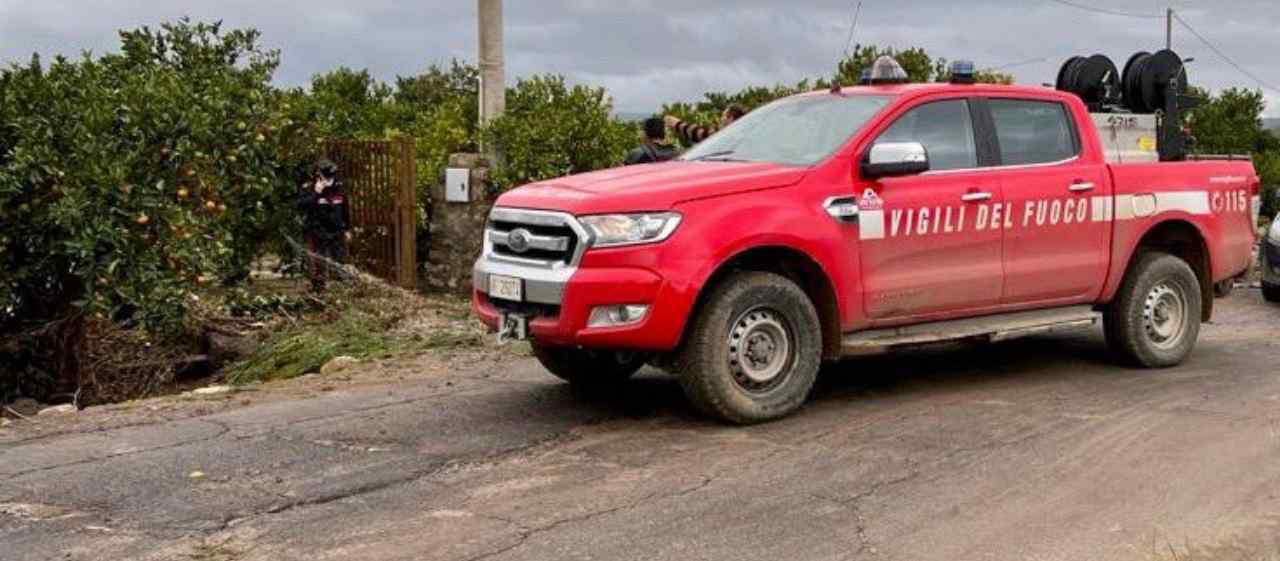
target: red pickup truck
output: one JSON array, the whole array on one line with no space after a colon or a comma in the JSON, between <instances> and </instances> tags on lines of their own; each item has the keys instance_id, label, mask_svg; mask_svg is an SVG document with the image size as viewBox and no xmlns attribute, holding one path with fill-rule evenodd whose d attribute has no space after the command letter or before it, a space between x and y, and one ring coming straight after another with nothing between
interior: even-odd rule
<instances>
[{"instance_id":1,"label":"red pickup truck","mask_svg":"<svg viewBox=\"0 0 1280 561\"><path fill-rule=\"evenodd\" d=\"M619 383L648 363L673 370L693 403L710 415L741 424L771 420L795 411L806 400L822 362L946 340L993 340L1102 322L1109 346L1127 364L1152 368L1176 365L1187 358L1213 308L1214 287L1247 271L1255 242L1259 179L1249 161L1114 162L1087 106L1077 96L1047 88L961 84L898 84L853 87L793 96L759 108L672 162L604 170L531 184L504 193L491 212L483 253L474 267L473 311L502 337L531 339L536 356L552 374L578 385Z\"/></svg>"}]
</instances>

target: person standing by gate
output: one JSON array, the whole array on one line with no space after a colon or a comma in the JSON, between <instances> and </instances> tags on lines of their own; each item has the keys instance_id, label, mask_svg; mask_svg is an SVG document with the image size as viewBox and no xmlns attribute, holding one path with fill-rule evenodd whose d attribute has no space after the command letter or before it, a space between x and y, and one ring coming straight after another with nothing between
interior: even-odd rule
<instances>
[{"instance_id":1,"label":"person standing by gate","mask_svg":"<svg viewBox=\"0 0 1280 561\"><path fill-rule=\"evenodd\" d=\"M348 251L347 245L350 240L350 203L344 187L337 177L338 167L331 160L321 160L316 166L312 181L306 184L298 202L298 208L302 214L310 264L309 273L313 291L321 292L325 289L331 266L335 268L346 262Z\"/></svg>"}]
</instances>

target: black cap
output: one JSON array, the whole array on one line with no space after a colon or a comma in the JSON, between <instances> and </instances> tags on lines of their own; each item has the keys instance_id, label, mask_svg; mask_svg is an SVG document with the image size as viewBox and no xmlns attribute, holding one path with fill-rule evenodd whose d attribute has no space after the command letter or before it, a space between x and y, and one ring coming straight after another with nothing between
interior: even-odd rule
<instances>
[{"instance_id":1,"label":"black cap","mask_svg":"<svg viewBox=\"0 0 1280 561\"><path fill-rule=\"evenodd\" d=\"M316 165L316 172L321 175L327 178L334 178L338 171L338 166L330 160L326 159L321 159Z\"/></svg>"}]
</instances>

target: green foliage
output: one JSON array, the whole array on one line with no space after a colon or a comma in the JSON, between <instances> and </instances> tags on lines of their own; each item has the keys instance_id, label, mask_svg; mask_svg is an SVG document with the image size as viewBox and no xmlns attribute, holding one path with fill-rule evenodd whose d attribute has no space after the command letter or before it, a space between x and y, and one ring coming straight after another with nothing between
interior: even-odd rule
<instances>
[{"instance_id":1,"label":"green foliage","mask_svg":"<svg viewBox=\"0 0 1280 561\"><path fill-rule=\"evenodd\" d=\"M397 77L394 95L395 102L417 113L428 111L440 104L453 102L462 99L470 101L465 114L469 122L477 122L479 109L476 101L479 88L479 67L454 59L448 69L433 64L424 72L416 76L404 77Z\"/></svg>"},{"instance_id":2,"label":"green foliage","mask_svg":"<svg viewBox=\"0 0 1280 561\"><path fill-rule=\"evenodd\" d=\"M1198 151L1208 153L1239 154L1259 151L1266 148L1265 144L1274 142L1274 137L1263 128L1261 116L1265 106L1265 101L1260 91L1232 88L1223 91L1215 96L1208 96L1206 103L1191 112L1190 120Z\"/></svg>"},{"instance_id":3,"label":"green foliage","mask_svg":"<svg viewBox=\"0 0 1280 561\"><path fill-rule=\"evenodd\" d=\"M863 69L871 67L875 60L883 56L893 57L906 72L911 82L930 82L938 72L933 60L922 48L914 47L900 50L890 47L855 45L853 52L838 63L834 80L841 85L855 85L860 82Z\"/></svg>"},{"instance_id":4,"label":"green foliage","mask_svg":"<svg viewBox=\"0 0 1280 561\"><path fill-rule=\"evenodd\" d=\"M256 30L223 31L218 24L195 24L184 20L155 29L145 28L121 33L121 52L96 58L56 59L46 68L38 59L0 71L0 129L4 131L0 175L0 325L51 320L87 312L145 326L157 333L174 334L181 325L197 286L242 270L264 235L285 220L280 214L296 191L297 160L310 158L311 134L281 109L283 96L269 85L279 54L259 48Z\"/></svg>"},{"instance_id":5,"label":"green foliage","mask_svg":"<svg viewBox=\"0 0 1280 561\"><path fill-rule=\"evenodd\" d=\"M355 71L346 67L340 67L330 72L316 75L312 79L309 99L309 111L305 118L312 122L325 138L366 138L383 136L386 130L398 124L392 103L392 88L374 79L367 70Z\"/></svg>"},{"instance_id":6,"label":"green foliage","mask_svg":"<svg viewBox=\"0 0 1280 561\"><path fill-rule=\"evenodd\" d=\"M570 174L585 172L618 165L628 149L637 142L635 127L612 117L612 104L604 90L580 85L568 86L563 77L548 75L520 80L508 93L506 112L481 133L486 143L492 143L504 160L493 175L494 183L503 188Z\"/></svg>"},{"instance_id":7,"label":"green foliage","mask_svg":"<svg viewBox=\"0 0 1280 561\"><path fill-rule=\"evenodd\" d=\"M238 385L252 382L292 378L317 371L329 361L340 356L362 358L384 354L394 350L394 340L386 336L387 326L364 314L336 314L330 321L304 324L288 329L272 338L261 348L247 359L230 367L226 374L227 382Z\"/></svg>"},{"instance_id":8,"label":"green foliage","mask_svg":"<svg viewBox=\"0 0 1280 561\"><path fill-rule=\"evenodd\" d=\"M254 354L230 367L225 374L231 384L290 378L318 371L332 359L343 356L359 359L432 349L461 349L478 347L484 344L483 330L470 321L465 303L453 301L443 303L425 300L419 296L375 282L358 280L349 284L334 285L318 300L309 297L310 309L297 309L297 300L248 295L232 304L249 303L250 311L286 305L296 320L273 334ZM458 319L442 319L442 311L461 315Z\"/></svg>"},{"instance_id":9,"label":"green foliage","mask_svg":"<svg viewBox=\"0 0 1280 561\"><path fill-rule=\"evenodd\" d=\"M426 194L425 187L442 182L449 154L478 151L479 113L477 100L479 88L479 72L477 67L455 60L447 70L434 64L418 76L397 78L394 100L404 121L404 131L416 139L417 150L418 178L424 189L422 195ZM426 201L426 196L420 196L420 200Z\"/></svg>"}]
</instances>

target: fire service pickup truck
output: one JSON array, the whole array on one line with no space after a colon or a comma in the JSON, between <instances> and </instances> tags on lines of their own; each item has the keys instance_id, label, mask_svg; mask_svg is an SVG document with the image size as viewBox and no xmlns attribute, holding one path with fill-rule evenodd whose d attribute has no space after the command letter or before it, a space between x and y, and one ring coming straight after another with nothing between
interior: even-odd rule
<instances>
[{"instance_id":1,"label":"fire service pickup truck","mask_svg":"<svg viewBox=\"0 0 1280 561\"><path fill-rule=\"evenodd\" d=\"M1056 88L974 84L971 65L956 65L950 83L908 84L892 59L881 59L863 85L797 95L762 106L671 162L611 169L534 183L504 193L490 213L483 251L474 268L473 312L503 339L530 339L537 359L553 374L576 385L619 384L647 363L673 371L693 403L707 414L735 423L761 422L785 416L805 403L822 362L945 341L991 341L1102 322L1109 347L1127 364L1150 368L1177 366L1193 351L1202 321L1210 319L1215 289L1248 270L1256 235L1259 179L1248 159L1188 155L1177 113L1186 79L1179 59L1164 51L1131 60L1123 79L1105 57L1069 60Z\"/></svg>"}]
</instances>

